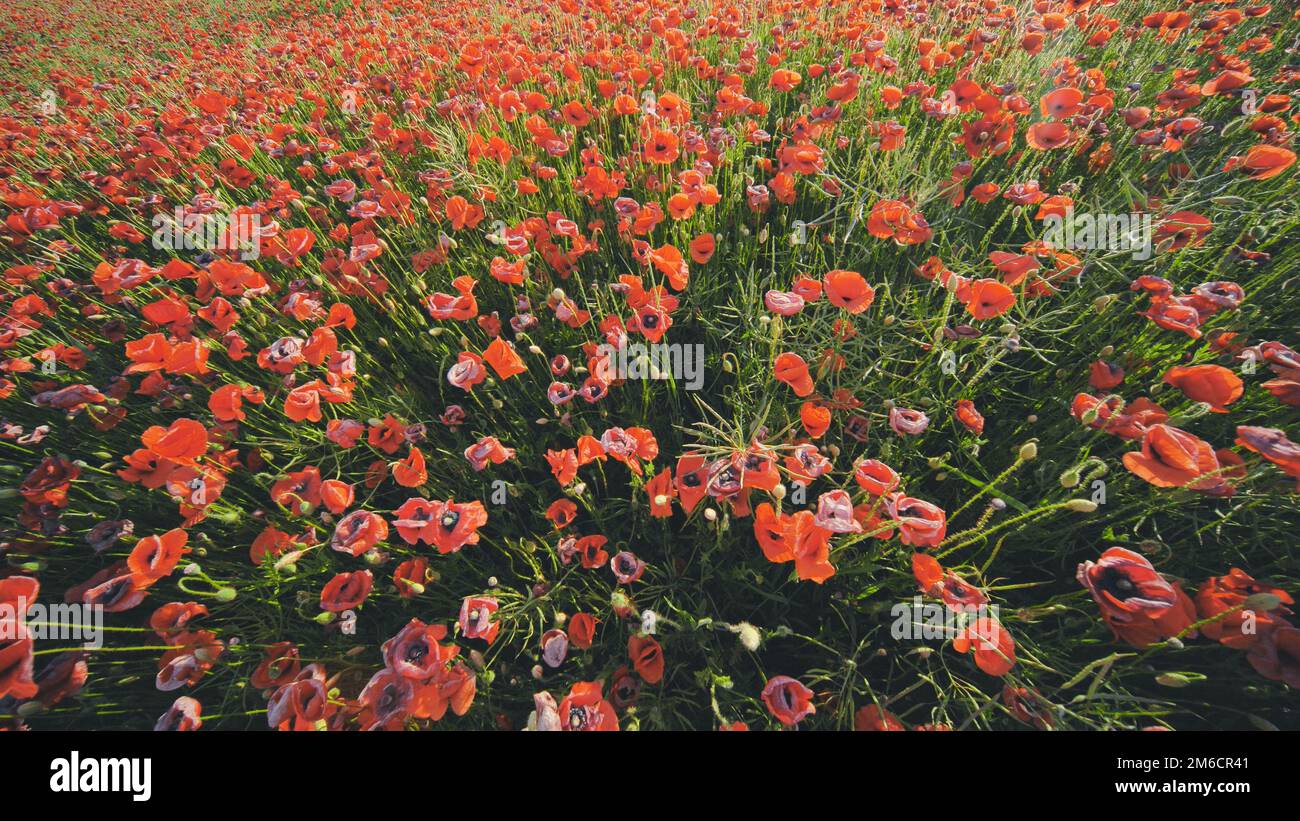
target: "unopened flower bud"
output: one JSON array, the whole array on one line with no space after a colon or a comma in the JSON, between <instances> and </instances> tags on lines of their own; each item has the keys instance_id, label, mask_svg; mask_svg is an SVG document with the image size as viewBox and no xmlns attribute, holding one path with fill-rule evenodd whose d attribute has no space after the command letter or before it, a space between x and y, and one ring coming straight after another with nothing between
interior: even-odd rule
<instances>
[{"instance_id":1,"label":"unopened flower bud","mask_svg":"<svg viewBox=\"0 0 1300 821\"><path fill-rule=\"evenodd\" d=\"M1278 607L1281 603L1280 598L1272 593L1260 592L1247 597L1242 608L1253 611L1270 611Z\"/></svg>"},{"instance_id":2,"label":"unopened flower bud","mask_svg":"<svg viewBox=\"0 0 1300 821\"><path fill-rule=\"evenodd\" d=\"M757 651L761 644L761 634L759 630L751 624L747 622L742 622L734 628L741 644L745 649L751 652Z\"/></svg>"}]
</instances>

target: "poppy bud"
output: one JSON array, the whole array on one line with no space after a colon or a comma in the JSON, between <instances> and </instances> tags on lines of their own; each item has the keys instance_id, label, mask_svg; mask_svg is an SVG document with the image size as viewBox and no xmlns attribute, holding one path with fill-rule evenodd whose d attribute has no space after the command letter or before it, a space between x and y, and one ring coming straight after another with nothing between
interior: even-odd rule
<instances>
[{"instance_id":1,"label":"poppy bud","mask_svg":"<svg viewBox=\"0 0 1300 821\"><path fill-rule=\"evenodd\" d=\"M222 587L215 592L214 597L218 602L223 603L233 601L237 595L237 590L232 587Z\"/></svg>"},{"instance_id":2,"label":"poppy bud","mask_svg":"<svg viewBox=\"0 0 1300 821\"><path fill-rule=\"evenodd\" d=\"M777 484L773 489L772 494L776 499L780 500L784 499L787 494L787 487L783 484Z\"/></svg>"},{"instance_id":3,"label":"poppy bud","mask_svg":"<svg viewBox=\"0 0 1300 821\"><path fill-rule=\"evenodd\" d=\"M706 520L712 522L717 520L717 513L715 509L711 508L706 508L704 512L704 516Z\"/></svg>"},{"instance_id":4,"label":"poppy bud","mask_svg":"<svg viewBox=\"0 0 1300 821\"><path fill-rule=\"evenodd\" d=\"M761 643L761 632L751 624L747 622L742 622L734 628L743 647L748 651L753 652L757 651Z\"/></svg>"},{"instance_id":5,"label":"poppy bud","mask_svg":"<svg viewBox=\"0 0 1300 821\"><path fill-rule=\"evenodd\" d=\"M1278 607L1281 603L1281 599L1275 594L1264 592L1260 592L1247 597L1243 603L1243 609L1253 611L1270 611Z\"/></svg>"},{"instance_id":6,"label":"poppy bud","mask_svg":"<svg viewBox=\"0 0 1300 821\"><path fill-rule=\"evenodd\" d=\"M317 615L314 619L318 624L327 625L333 622L336 618L336 614L329 611L324 611Z\"/></svg>"},{"instance_id":7,"label":"poppy bud","mask_svg":"<svg viewBox=\"0 0 1300 821\"><path fill-rule=\"evenodd\" d=\"M1025 444L1019 449L1018 458L1022 461L1031 461L1037 457L1037 443L1032 441Z\"/></svg>"},{"instance_id":8,"label":"poppy bud","mask_svg":"<svg viewBox=\"0 0 1300 821\"><path fill-rule=\"evenodd\" d=\"M1167 687L1180 688L1188 686L1192 681L1180 673L1163 673L1156 677L1157 683Z\"/></svg>"},{"instance_id":9,"label":"poppy bud","mask_svg":"<svg viewBox=\"0 0 1300 821\"><path fill-rule=\"evenodd\" d=\"M32 700L23 703L17 708L16 712L18 716L25 719L39 714L46 709L44 704L38 700Z\"/></svg>"},{"instance_id":10,"label":"poppy bud","mask_svg":"<svg viewBox=\"0 0 1300 821\"><path fill-rule=\"evenodd\" d=\"M1099 506L1096 503L1085 499L1072 499L1066 502L1066 507L1070 510L1075 512L1088 513L1095 512Z\"/></svg>"},{"instance_id":11,"label":"poppy bud","mask_svg":"<svg viewBox=\"0 0 1300 821\"><path fill-rule=\"evenodd\" d=\"M939 457L931 457L926 461L930 469L935 470L939 469L943 465L943 460Z\"/></svg>"},{"instance_id":12,"label":"poppy bud","mask_svg":"<svg viewBox=\"0 0 1300 821\"><path fill-rule=\"evenodd\" d=\"M1072 488L1077 486L1081 480L1080 473L1077 468L1073 468L1061 474L1059 479L1060 485L1064 488Z\"/></svg>"}]
</instances>

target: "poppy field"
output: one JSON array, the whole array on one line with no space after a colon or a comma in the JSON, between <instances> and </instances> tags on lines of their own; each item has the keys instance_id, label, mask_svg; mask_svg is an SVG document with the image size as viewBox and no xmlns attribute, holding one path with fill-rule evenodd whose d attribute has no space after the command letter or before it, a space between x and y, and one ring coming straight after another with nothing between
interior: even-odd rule
<instances>
[{"instance_id":1,"label":"poppy field","mask_svg":"<svg viewBox=\"0 0 1300 821\"><path fill-rule=\"evenodd\" d=\"M0 17L0 729L189 730L1011 730L1300 729L1300 218L1293 128L1300 126L1300 12L1287 2L1171 0L361 1L14 0Z\"/></svg>"}]
</instances>

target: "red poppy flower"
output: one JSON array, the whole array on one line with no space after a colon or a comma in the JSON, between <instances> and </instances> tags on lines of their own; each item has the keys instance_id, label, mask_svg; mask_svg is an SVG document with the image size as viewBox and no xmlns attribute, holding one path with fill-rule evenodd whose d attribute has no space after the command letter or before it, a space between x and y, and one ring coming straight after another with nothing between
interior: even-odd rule
<instances>
[{"instance_id":1,"label":"red poppy flower","mask_svg":"<svg viewBox=\"0 0 1300 821\"><path fill-rule=\"evenodd\" d=\"M586 613L577 613L569 618L567 631L572 645L580 649L588 649L593 645L595 629L597 622L595 617Z\"/></svg>"},{"instance_id":2,"label":"red poppy flower","mask_svg":"<svg viewBox=\"0 0 1300 821\"><path fill-rule=\"evenodd\" d=\"M650 501L650 512L652 517L663 518L672 516L672 499L675 493L671 468L665 468L650 481L646 483L645 489Z\"/></svg>"},{"instance_id":3,"label":"red poppy flower","mask_svg":"<svg viewBox=\"0 0 1300 821\"><path fill-rule=\"evenodd\" d=\"M824 435L829 428L832 418L830 409L818 403L812 402L804 402L800 408L800 414L801 424L810 437L817 439Z\"/></svg>"},{"instance_id":4,"label":"red poppy flower","mask_svg":"<svg viewBox=\"0 0 1300 821\"><path fill-rule=\"evenodd\" d=\"M1300 480L1300 444L1291 441L1281 430L1254 426L1238 426L1236 430L1236 444L1255 452L1276 465L1287 475Z\"/></svg>"},{"instance_id":5,"label":"red poppy flower","mask_svg":"<svg viewBox=\"0 0 1300 821\"><path fill-rule=\"evenodd\" d=\"M331 612L341 612L359 606L369 594L373 584L373 576L369 570L356 571L336 574L322 589L320 600L322 609Z\"/></svg>"},{"instance_id":6,"label":"red poppy flower","mask_svg":"<svg viewBox=\"0 0 1300 821\"><path fill-rule=\"evenodd\" d=\"M11 696L20 700L34 697L39 689L33 678L34 666L33 641L24 626L23 619L30 608L36 601L40 588L37 579L23 576L11 576L0 580L0 628L3 632L0 642L0 698Z\"/></svg>"},{"instance_id":7,"label":"red poppy flower","mask_svg":"<svg viewBox=\"0 0 1300 821\"><path fill-rule=\"evenodd\" d=\"M490 343L483 355L483 359L490 365L500 378L504 380L521 373L526 372L527 368L512 346L499 336Z\"/></svg>"},{"instance_id":8,"label":"red poppy flower","mask_svg":"<svg viewBox=\"0 0 1300 821\"><path fill-rule=\"evenodd\" d=\"M388 523L376 513L364 510L357 510L338 521L331 539L331 546L335 551L348 553L354 556L360 556L373 548L388 537Z\"/></svg>"},{"instance_id":9,"label":"red poppy flower","mask_svg":"<svg viewBox=\"0 0 1300 821\"><path fill-rule=\"evenodd\" d=\"M1281 626L1276 629L1268 631L1260 640L1252 646L1247 654L1247 659L1257 672L1266 679L1283 682L1292 689L1300 689L1300 629L1290 626Z\"/></svg>"},{"instance_id":10,"label":"red poppy flower","mask_svg":"<svg viewBox=\"0 0 1300 821\"><path fill-rule=\"evenodd\" d=\"M1164 375L1164 382L1175 387L1191 400L1208 404L1212 412L1227 413L1227 407L1241 397L1244 390L1243 382L1233 371L1218 365L1202 365L1170 368Z\"/></svg>"},{"instance_id":11,"label":"red poppy flower","mask_svg":"<svg viewBox=\"0 0 1300 821\"><path fill-rule=\"evenodd\" d=\"M813 391L814 387L808 366L802 358L796 354L787 352L779 355L774 362L774 375L777 380L790 386L799 397L809 396Z\"/></svg>"},{"instance_id":12,"label":"red poppy flower","mask_svg":"<svg viewBox=\"0 0 1300 821\"><path fill-rule=\"evenodd\" d=\"M1287 591L1258 581L1241 569L1233 567L1227 575L1207 579L1200 587L1195 598L1196 615L1204 622L1200 631L1208 638L1235 649L1251 648L1264 635L1279 626L1290 625L1285 618L1293 613L1288 606L1295 603L1293 598ZM1259 594L1273 598L1274 606L1266 608L1261 604L1249 609L1244 608L1248 599Z\"/></svg>"},{"instance_id":13,"label":"red poppy flower","mask_svg":"<svg viewBox=\"0 0 1300 821\"><path fill-rule=\"evenodd\" d=\"M966 625L953 640L953 648L960 653L973 652L976 664L985 673L995 676L1004 676L1015 666L1015 645L1009 631L993 618L982 616L978 616Z\"/></svg>"},{"instance_id":14,"label":"red poppy flower","mask_svg":"<svg viewBox=\"0 0 1300 821\"><path fill-rule=\"evenodd\" d=\"M406 458L393 464L392 474L396 482L404 487L412 488L422 486L427 480L427 475L424 456L418 448L413 446Z\"/></svg>"},{"instance_id":15,"label":"red poppy flower","mask_svg":"<svg viewBox=\"0 0 1300 821\"><path fill-rule=\"evenodd\" d=\"M859 708L854 715L854 731L906 731L906 726L895 716L877 705L872 704Z\"/></svg>"},{"instance_id":16,"label":"red poppy flower","mask_svg":"<svg viewBox=\"0 0 1300 821\"><path fill-rule=\"evenodd\" d=\"M826 297L830 302L843 308L851 314L858 314L867 310L874 300L875 291L858 272L836 269L830 271L824 276L823 281Z\"/></svg>"},{"instance_id":17,"label":"red poppy flower","mask_svg":"<svg viewBox=\"0 0 1300 821\"><path fill-rule=\"evenodd\" d=\"M208 443L207 431L199 422L185 418L177 420L167 427L151 426L140 436L144 447L161 457L178 460L191 460L199 458L207 451Z\"/></svg>"},{"instance_id":18,"label":"red poppy flower","mask_svg":"<svg viewBox=\"0 0 1300 821\"><path fill-rule=\"evenodd\" d=\"M679 502L686 513L691 513L707 493L707 460L700 455L687 453L681 456L677 462L674 484Z\"/></svg>"},{"instance_id":19,"label":"red poppy flower","mask_svg":"<svg viewBox=\"0 0 1300 821\"><path fill-rule=\"evenodd\" d=\"M1149 483L1158 487L1186 487L1196 490L1212 490L1225 484L1223 478L1214 474L1219 470L1219 463L1213 448L1209 444L1189 433L1165 424L1158 424L1147 427L1142 438L1142 450L1124 454L1123 463L1128 470Z\"/></svg>"},{"instance_id":20,"label":"red poppy flower","mask_svg":"<svg viewBox=\"0 0 1300 821\"><path fill-rule=\"evenodd\" d=\"M1078 581L1087 588L1101 609L1103 619L1118 638L1138 647L1144 647L1161 640L1177 635L1194 621L1190 613L1190 601L1159 575L1145 557L1120 547L1106 549L1096 563L1090 561L1080 564L1077 573Z\"/></svg>"},{"instance_id":21,"label":"red poppy flower","mask_svg":"<svg viewBox=\"0 0 1300 821\"><path fill-rule=\"evenodd\" d=\"M1116 387L1123 381L1125 374L1124 369L1113 363L1098 359L1090 367L1089 384L1096 390L1110 390Z\"/></svg>"},{"instance_id":22,"label":"red poppy flower","mask_svg":"<svg viewBox=\"0 0 1300 821\"><path fill-rule=\"evenodd\" d=\"M891 518L898 524L901 542L906 545L921 547L933 547L942 542L946 534L946 515L942 509L928 502L905 496L901 493L893 492L884 497L886 510Z\"/></svg>"},{"instance_id":23,"label":"red poppy flower","mask_svg":"<svg viewBox=\"0 0 1300 821\"><path fill-rule=\"evenodd\" d=\"M279 687L294 680L302 670L297 647L288 641L281 641L264 648L263 658L249 679L253 687L262 690Z\"/></svg>"},{"instance_id":24,"label":"red poppy flower","mask_svg":"<svg viewBox=\"0 0 1300 821\"><path fill-rule=\"evenodd\" d=\"M855 465L854 478L858 485L873 496L883 496L897 489L901 481L900 477L891 467L875 459L865 459Z\"/></svg>"},{"instance_id":25,"label":"red poppy flower","mask_svg":"<svg viewBox=\"0 0 1300 821\"><path fill-rule=\"evenodd\" d=\"M560 703L558 709L561 729L565 731L619 731L617 718L612 705L603 698L602 688L600 682L577 682L572 687L569 693Z\"/></svg>"},{"instance_id":26,"label":"red poppy flower","mask_svg":"<svg viewBox=\"0 0 1300 821\"><path fill-rule=\"evenodd\" d=\"M954 409L954 415L961 424L976 435L982 435L984 428L985 420L971 400L963 399L956 402Z\"/></svg>"},{"instance_id":27,"label":"red poppy flower","mask_svg":"<svg viewBox=\"0 0 1300 821\"><path fill-rule=\"evenodd\" d=\"M788 676L779 675L768 679L762 691L761 698L771 714L785 726L794 726L808 716L815 713L815 707L812 703L813 692L800 682Z\"/></svg>"},{"instance_id":28,"label":"red poppy flower","mask_svg":"<svg viewBox=\"0 0 1300 821\"><path fill-rule=\"evenodd\" d=\"M1006 313L1016 302L1015 295L1011 288L995 279L984 278L971 281L962 296L967 311L976 319L989 319Z\"/></svg>"},{"instance_id":29,"label":"red poppy flower","mask_svg":"<svg viewBox=\"0 0 1300 821\"><path fill-rule=\"evenodd\" d=\"M634 635L629 638L628 645L628 654L632 661L633 667L637 673L646 683L651 685L659 683L662 679L664 671L664 659L661 646L651 635Z\"/></svg>"},{"instance_id":30,"label":"red poppy flower","mask_svg":"<svg viewBox=\"0 0 1300 821\"><path fill-rule=\"evenodd\" d=\"M146 587L171 574L183 555L188 552L185 547L189 535L182 529L174 529L160 536L149 536L142 539L135 546L127 560L127 565L136 581L137 588Z\"/></svg>"},{"instance_id":31,"label":"red poppy flower","mask_svg":"<svg viewBox=\"0 0 1300 821\"><path fill-rule=\"evenodd\" d=\"M337 480L323 480L320 485L320 498L326 509L335 515L340 515L354 502L355 494L353 485Z\"/></svg>"}]
</instances>

